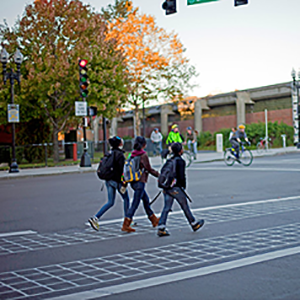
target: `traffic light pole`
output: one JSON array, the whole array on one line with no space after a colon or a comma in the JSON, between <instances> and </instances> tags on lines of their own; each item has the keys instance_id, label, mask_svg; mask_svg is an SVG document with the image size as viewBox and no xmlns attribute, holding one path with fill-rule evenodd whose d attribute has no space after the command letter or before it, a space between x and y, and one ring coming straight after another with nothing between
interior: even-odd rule
<instances>
[{"instance_id":1,"label":"traffic light pole","mask_svg":"<svg viewBox=\"0 0 300 300\"><path fill-rule=\"evenodd\" d=\"M83 119L83 152L80 163L80 167L91 167L91 160L89 155L87 151L88 149L88 144L86 134L87 120L85 116ZM85 98L83 98L83 101L85 101Z\"/></svg>"},{"instance_id":2,"label":"traffic light pole","mask_svg":"<svg viewBox=\"0 0 300 300\"><path fill-rule=\"evenodd\" d=\"M87 89L88 85L87 66L88 61L85 59L79 59L78 63L79 67L79 77L80 97L81 95L83 101L85 102L88 94L88 90ZM88 144L86 134L87 120L86 116L88 115L88 107L84 118L83 119L83 152L80 163L80 167L91 167L91 160L89 155L87 151L88 149Z\"/></svg>"}]
</instances>

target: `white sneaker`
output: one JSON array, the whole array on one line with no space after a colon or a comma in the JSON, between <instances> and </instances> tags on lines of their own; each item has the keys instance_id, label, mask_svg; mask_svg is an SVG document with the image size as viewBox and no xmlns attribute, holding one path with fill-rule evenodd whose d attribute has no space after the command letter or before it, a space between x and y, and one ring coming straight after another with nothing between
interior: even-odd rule
<instances>
[{"instance_id":1,"label":"white sneaker","mask_svg":"<svg viewBox=\"0 0 300 300\"><path fill-rule=\"evenodd\" d=\"M98 218L96 217L92 217L88 220L91 226L94 230L99 231L99 227Z\"/></svg>"}]
</instances>

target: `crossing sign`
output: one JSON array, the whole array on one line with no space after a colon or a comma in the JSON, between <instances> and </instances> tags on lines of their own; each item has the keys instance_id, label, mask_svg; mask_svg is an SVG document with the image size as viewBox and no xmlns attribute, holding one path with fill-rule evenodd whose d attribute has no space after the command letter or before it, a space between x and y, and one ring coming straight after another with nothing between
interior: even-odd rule
<instances>
[{"instance_id":1,"label":"crossing sign","mask_svg":"<svg viewBox=\"0 0 300 300\"><path fill-rule=\"evenodd\" d=\"M11 123L18 123L19 121L19 105L17 104L8 104L7 108L8 112L8 122Z\"/></svg>"}]
</instances>

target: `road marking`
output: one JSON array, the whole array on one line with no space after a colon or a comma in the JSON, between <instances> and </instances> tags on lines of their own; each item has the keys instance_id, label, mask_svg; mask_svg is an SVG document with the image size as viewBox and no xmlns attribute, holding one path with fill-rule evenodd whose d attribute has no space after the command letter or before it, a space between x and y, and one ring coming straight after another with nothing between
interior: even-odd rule
<instances>
[{"instance_id":1,"label":"road marking","mask_svg":"<svg viewBox=\"0 0 300 300\"><path fill-rule=\"evenodd\" d=\"M212 171L218 170L219 171L225 171L223 170L230 171L243 171L247 170L252 171L262 171L271 172L275 171L284 172L300 172L300 169L289 169L271 168L263 168L249 167L245 167L241 166L241 168L220 167L214 167L216 168L211 167L195 168L193 167L188 169L188 171L192 171L196 170L197 171L201 170Z\"/></svg>"},{"instance_id":2,"label":"road marking","mask_svg":"<svg viewBox=\"0 0 300 300\"><path fill-rule=\"evenodd\" d=\"M29 230L25 231L14 232L6 233L0 233L0 238L5 237L11 236L22 235L33 234L37 234L37 232Z\"/></svg>"},{"instance_id":3,"label":"road marking","mask_svg":"<svg viewBox=\"0 0 300 300\"><path fill-rule=\"evenodd\" d=\"M195 212L211 210L223 208L234 207L250 205L262 204L263 203L277 202L293 200L300 199L300 196L290 196L292 197L287 197L283 198L260 200L247 202L231 204L222 205L205 207L206 208L196 208L192 209L194 213ZM121 222L125 219L121 218L123 219L115 219L104 221L100 221L102 225L110 224L118 222ZM144 219L147 217L143 216L136 216L138 217L134 217L134 221ZM182 210L177 210L179 211L174 211L173 210L172 215L177 214L182 214ZM87 222L86 225L91 226Z\"/></svg>"},{"instance_id":4,"label":"road marking","mask_svg":"<svg viewBox=\"0 0 300 300\"><path fill-rule=\"evenodd\" d=\"M102 297L110 295L120 294L126 292L134 291L140 289L146 288L193 278L230 270L264 262L300 253L300 247L295 247L293 248L285 249L240 259L233 261L218 264L211 266L196 269L182 272L175 273L137 281L97 289L85 292L80 292L76 294L67 295L51 298L53 300L70 300L68 299L76 300L89 299Z\"/></svg>"}]
</instances>

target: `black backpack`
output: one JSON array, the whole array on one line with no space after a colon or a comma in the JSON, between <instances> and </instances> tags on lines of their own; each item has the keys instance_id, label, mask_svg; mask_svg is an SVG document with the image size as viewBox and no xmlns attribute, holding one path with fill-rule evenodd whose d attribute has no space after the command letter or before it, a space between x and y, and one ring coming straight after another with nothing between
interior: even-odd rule
<instances>
[{"instance_id":1,"label":"black backpack","mask_svg":"<svg viewBox=\"0 0 300 300\"><path fill-rule=\"evenodd\" d=\"M176 163L177 159L168 159L161 169L160 174L158 178L158 186L159 188L168 189L172 188L172 187L176 181Z\"/></svg>"},{"instance_id":2,"label":"black backpack","mask_svg":"<svg viewBox=\"0 0 300 300\"><path fill-rule=\"evenodd\" d=\"M110 180L113 178L114 172L114 157L115 159L114 151L108 151L101 160L98 166L97 171L97 176L102 180Z\"/></svg>"}]
</instances>

